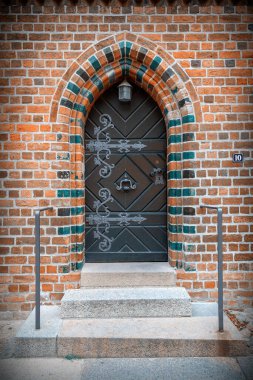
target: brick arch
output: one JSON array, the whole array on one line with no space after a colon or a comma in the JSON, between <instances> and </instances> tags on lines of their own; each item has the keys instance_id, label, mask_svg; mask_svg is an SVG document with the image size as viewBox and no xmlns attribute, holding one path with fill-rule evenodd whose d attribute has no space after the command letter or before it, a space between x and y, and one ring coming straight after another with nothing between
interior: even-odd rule
<instances>
[{"instance_id":1,"label":"brick arch","mask_svg":"<svg viewBox=\"0 0 253 380\"><path fill-rule=\"evenodd\" d=\"M130 33L126 32L105 39L87 49L69 68L62 79L54 96L51 109L51 122L69 126L69 132L71 167L72 174L70 184L73 195L72 204L81 204L76 198L77 191L84 188L83 167L84 157L83 130L90 111L93 105L103 92L125 77L145 90L158 104L164 117L167 129L168 185L168 207L169 257L172 264L187 265L187 254L190 246L194 247L194 239L195 227L191 220L196 202L193 176L194 175L195 159L197 144L194 140L198 126L197 122L201 122L201 114L199 100L190 79L171 56L160 47L148 40ZM71 240L78 252L83 250L82 244L84 237L84 214L72 219L73 227ZM185 201L187 197L187 208Z\"/></svg>"}]
</instances>

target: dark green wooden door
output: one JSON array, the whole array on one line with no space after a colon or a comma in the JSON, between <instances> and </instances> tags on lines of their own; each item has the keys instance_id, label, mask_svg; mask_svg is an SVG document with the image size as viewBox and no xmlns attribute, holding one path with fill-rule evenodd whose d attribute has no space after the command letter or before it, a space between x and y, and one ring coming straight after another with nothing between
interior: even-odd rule
<instances>
[{"instance_id":1,"label":"dark green wooden door","mask_svg":"<svg viewBox=\"0 0 253 380\"><path fill-rule=\"evenodd\" d=\"M117 86L114 86L104 94L96 103L91 112L86 126L85 143L86 156L85 165L86 191L86 262L115 262L138 261L167 261L166 176L166 136L164 120L160 111L155 102L142 90L137 87L133 87L133 97L131 103L122 103L118 101Z\"/></svg>"}]
</instances>

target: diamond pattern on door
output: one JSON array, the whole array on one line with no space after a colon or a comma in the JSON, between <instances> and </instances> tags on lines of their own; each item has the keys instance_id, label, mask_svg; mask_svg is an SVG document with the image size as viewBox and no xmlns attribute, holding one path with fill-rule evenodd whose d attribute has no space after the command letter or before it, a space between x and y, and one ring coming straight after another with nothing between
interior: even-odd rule
<instances>
[{"instance_id":1,"label":"diamond pattern on door","mask_svg":"<svg viewBox=\"0 0 253 380\"><path fill-rule=\"evenodd\" d=\"M133 96L131 103L122 103L118 102L117 85L109 90L97 101L90 114L87 124L85 138L86 158L85 162L86 188L86 262L157 261L167 261L166 176L166 153L165 126L160 110L152 99L141 89L134 87Z\"/></svg>"}]
</instances>

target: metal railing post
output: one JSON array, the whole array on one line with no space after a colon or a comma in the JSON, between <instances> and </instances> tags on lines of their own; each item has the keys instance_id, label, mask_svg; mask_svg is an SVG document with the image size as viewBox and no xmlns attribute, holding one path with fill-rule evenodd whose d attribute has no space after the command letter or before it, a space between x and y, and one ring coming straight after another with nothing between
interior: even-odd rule
<instances>
[{"instance_id":1,"label":"metal railing post","mask_svg":"<svg viewBox=\"0 0 253 380\"><path fill-rule=\"evenodd\" d=\"M223 332L224 331L223 310L223 258L222 245L223 241L222 232L222 208L218 207L205 205L201 205L200 208L216 209L217 213L217 240L218 262L218 318L219 332Z\"/></svg>"},{"instance_id":2,"label":"metal railing post","mask_svg":"<svg viewBox=\"0 0 253 380\"><path fill-rule=\"evenodd\" d=\"M219 323L219 331L223 331L224 330L223 317L223 260L222 245L223 241L222 232L222 208L218 208L217 221L218 241L218 303Z\"/></svg>"},{"instance_id":3,"label":"metal railing post","mask_svg":"<svg viewBox=\"0 0 253 380\"><path fill-rule=\"evenodd\" d=\"M49 210L53 210L53 207L47 207L36 210L35 211L35 256L36 254L35 263L35 329L40 329L40 214L42 211Z\"/></svg>"}]
</instances>

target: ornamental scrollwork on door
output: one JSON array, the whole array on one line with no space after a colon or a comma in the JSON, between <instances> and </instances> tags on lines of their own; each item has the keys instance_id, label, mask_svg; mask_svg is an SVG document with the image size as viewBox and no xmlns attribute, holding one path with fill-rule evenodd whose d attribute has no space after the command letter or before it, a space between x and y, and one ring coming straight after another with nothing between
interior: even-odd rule
<instances>
[{"instance_id":1,"label":"ornamental scrollwork on door","mask_svg":"<svg viewBox=\"0 0 253 380\"><path fill-rule=\"evenodd\" d=\"M146 145L140 142L130 143L130 140L120 140L116 143L111 143L111 138L109 132L105 132L111 128L115 128L111 118L108 114L104 114L100 116L99 120L102 125L102 128L96 126L94 129L94 133L96 137L96 141L90 141L86 146L89 151L96 154L94 161L95 165L102 166L99 172L100 177L105 178L110 177L114 165L107 162L110 158L111 154L111 149L116 149L119 153L128 152L132 149L139 151L143 149ZM100 157L104 155L104 158ZM104 136L104 139L101 137Z\"/></svg>"},{"instance_id":2,"label":"ornamental scrollwork on door","mask_svg":"<svg viewBox=\"0 0 253 380\"><path fill-rule=\"evenodd\" d=\"M102 200L95 201L93 205L96 210L96 214L90 214L87 219L88 223L95 226L94 237L96 239L101 240L99 244L99 249L104 252L110 250L112 243L114 239L107 236L109 232L110 228L110 223L112 222L116 223L121 226L126 226L133 222L140 224L147 219L140 215L132 216L127 213L119 213L119 216L112 217L107 205L108 202L113 202L110 190L106 188L99 189L99 195Z\"/></svg>"},{"instance_id":3,"label":"ornamental scrollwork on door","mask_svg":"<svg viewBox=\"0 0 253 380\"><path fill-rule=\"evenodd\" d=\"M111 149L116 149L119 153L128 152L132 149L140 150L147 146L140 142L131 143L130 140L120 140L116 143L111 143L111 137L108 131L111 128L115 128L111 118L107 113L100 116L99 120L102 125L103 126L94 128L94 134L96 137L96 141L90 141L86 146L89 151L96 154L94 161L95 165L102 166L99 171L100 177L107 178L110 176L115 165L108 162L111 155ZM108 207L108 203L113 201L110 190L107 188L101 188L99 191L99 200L95 201L93 205L96 210L94 214L90 214L87 219L88 223L95 226L94 238L100 240L99 247L100 251L106 252L110 250L114 239L108 236L111 224L112 221L120 226L126 226L133 222L140 224L147 219L139 215L132 216L127 213L120 213L116 216L112 217Z\"/></svg>"}]
</instances>

